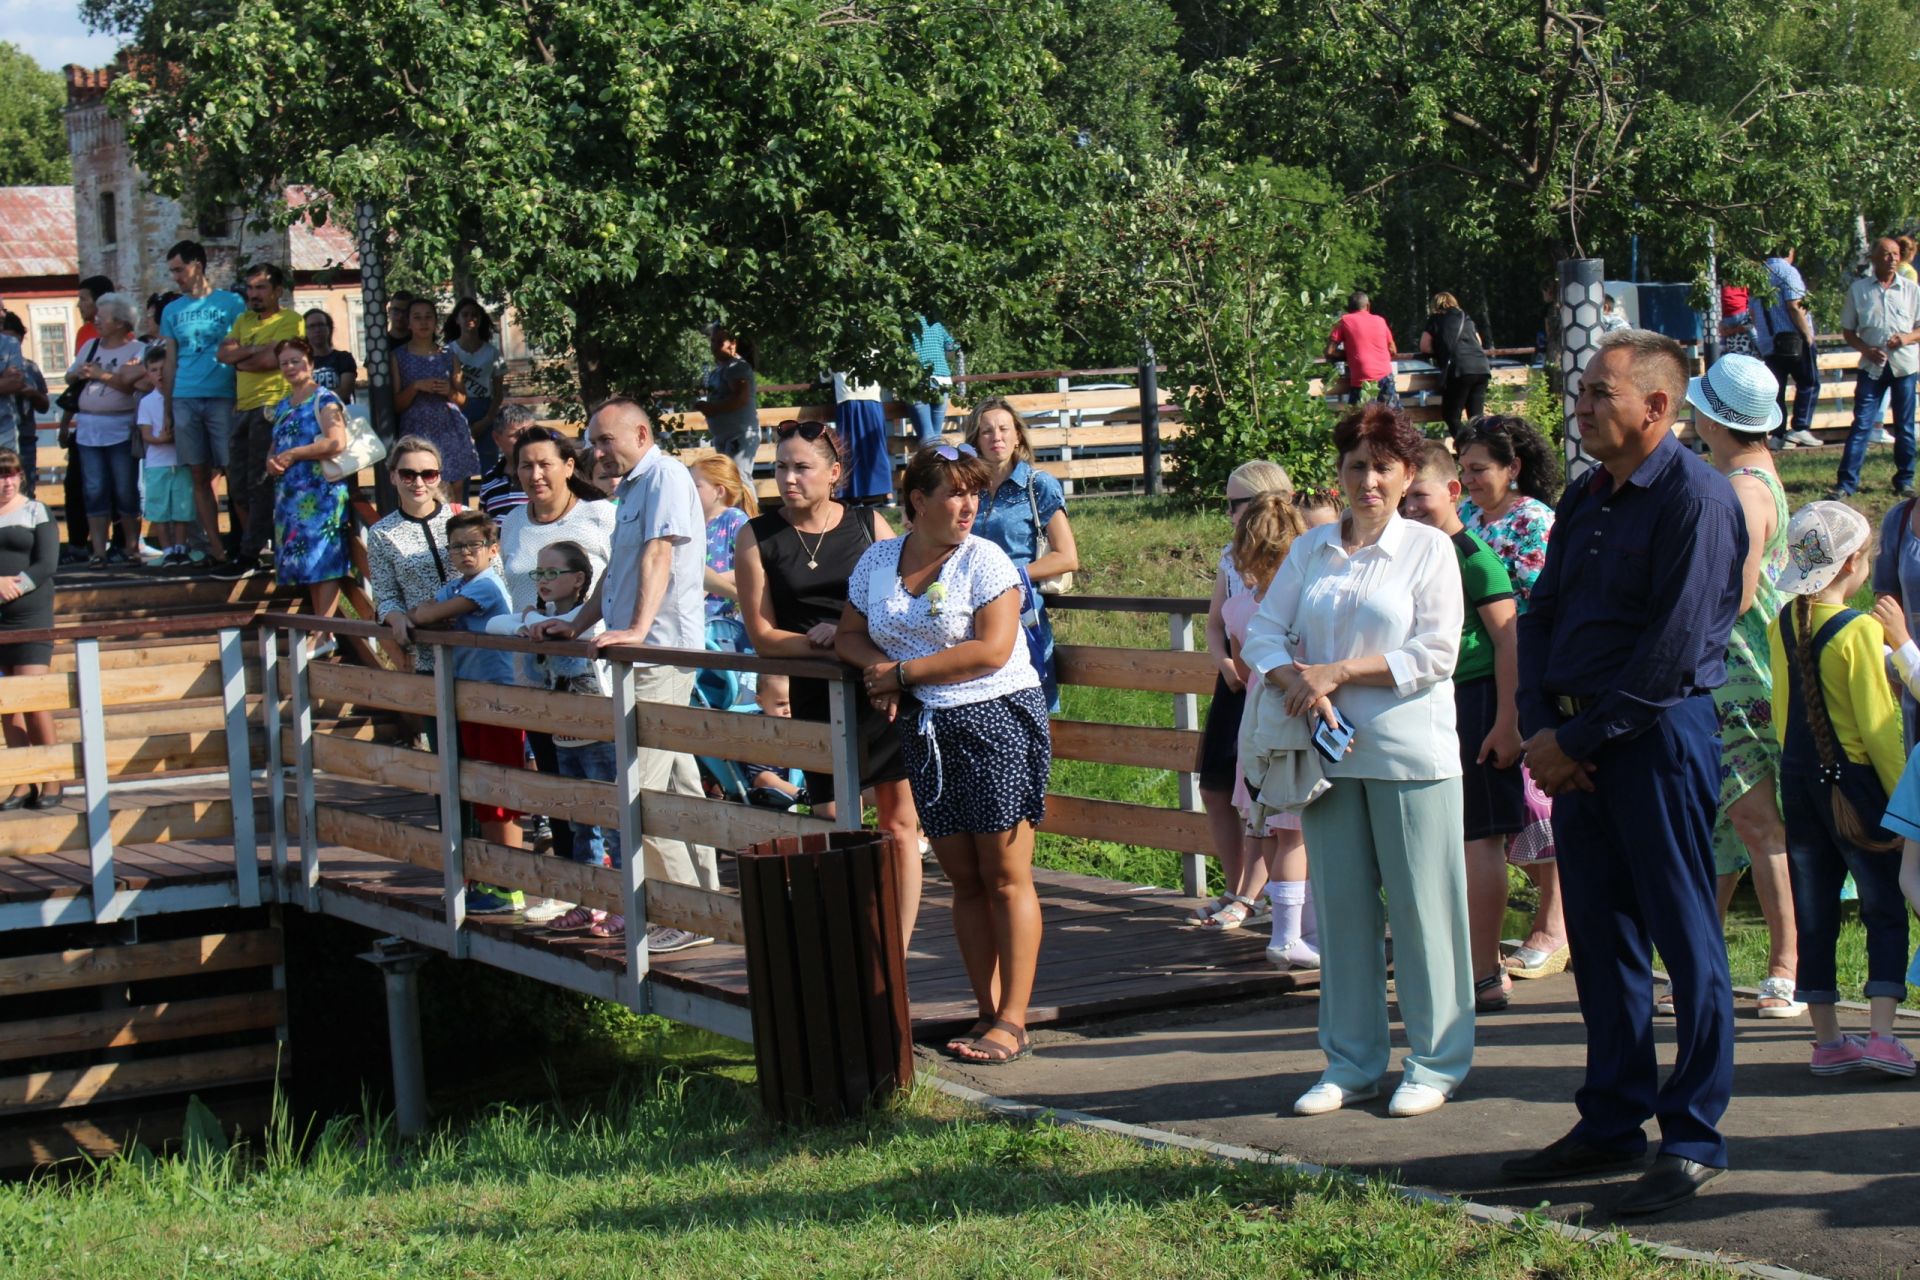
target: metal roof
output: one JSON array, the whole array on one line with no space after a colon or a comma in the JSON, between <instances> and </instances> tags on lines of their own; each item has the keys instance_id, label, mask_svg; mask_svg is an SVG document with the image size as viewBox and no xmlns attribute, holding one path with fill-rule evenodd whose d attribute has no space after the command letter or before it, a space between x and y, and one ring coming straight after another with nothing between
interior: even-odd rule
<instances>
[{"instance_id":1,"label":"metal roof","mask_svg":"<svg viewBox=\"0 0 1920 1280\"><path fill-rule=\"evenodd\" d=\"M71 186L0 187L0 280L33 277L78 275L78 259L73 191Z\"/></svg>"}]
</instances>

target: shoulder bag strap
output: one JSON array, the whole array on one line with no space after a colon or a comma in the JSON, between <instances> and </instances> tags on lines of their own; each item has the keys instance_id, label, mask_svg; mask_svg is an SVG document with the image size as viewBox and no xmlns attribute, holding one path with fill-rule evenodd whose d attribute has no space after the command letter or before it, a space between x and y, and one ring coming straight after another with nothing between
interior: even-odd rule
<instances>
[{"instance_id":1,"label":"shoulder bag strap","mask_svg":"<svg viewBox=\"0 0 1920 1280\"><path fill-rule=\"evenodd\" d=\"M1033 525L1036 557L1044 553L1043 549L1049 546L1044 526L1039 515L1035 490L1036 472L1030 468L1029 478L1025 490Z\"/></svg>"}]
</instances>

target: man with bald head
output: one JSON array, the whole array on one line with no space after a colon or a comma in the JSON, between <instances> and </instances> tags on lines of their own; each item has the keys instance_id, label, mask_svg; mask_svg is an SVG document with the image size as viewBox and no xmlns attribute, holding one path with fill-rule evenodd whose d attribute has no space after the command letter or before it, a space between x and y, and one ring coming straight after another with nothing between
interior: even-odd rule
<instances>
[{"instance_id":1,"label":"man with bald head","mask_svg":"<svg viewBox=\"0 0 1920 1280\"><path fill-rule=\"evenodd\" d=\"M689 468L656 447L650 418L640 404L620 396L600 405L587 420L587 441L599 461L612 463L622 478L615 492L617 515L606 571L571 623L555 619L539 626L538 636L567 640L604 621L606 630L593 638L599 647L640 645L687 650L705 648L704 594L705 520ZM713 849L649 831L643 839L647 876L711 888L719 887ZM644 747L639 750L641 789L691 796L704 796L691 755ZM691 701L695 672L688 667L635 665L636 695L641 700L685 707ZM648 949L657 954L712 940L654 925L648 929Z\"/></svg>"},{"instance_id":2,"label":"man with bald head","mask_svg":"<svg viewBox=\"0 0 1920 1280\"><path fill-rule=\"evenodd\" d=\"M1529 771L1554 800L1552 817L1571 956L1588 1043L1586 1081L1574 1098L1581 1118L1568 1134L1537 1153L1506 1162L1506 1173L1520 1179L1559 1179L1637 1165L1645 1158L1644 1122L1657 1116L1663 1141L1654 1166L1611 1208L1621 1214L1656 1212L1685 1200L1726 1169L1726 1147L1716 1127L1730 1097L1733 1059L1732 989L1717 909L1712 837L1719 792L1719 737L1712 690L1724 682L1727 640L1739 610L1749 534L1731 483L1675 439L1671 430L1688 388L1688 367L1678 343L1645 330L1607 333L1582 377L1576 411L1583 447L1601 465L1571 483L1560 504L1544 567L1521 621L1519 706ZM1661 1086L1654 1047L1652 953L1656 947L1673 981L1678 1044L1674 1071Z\"/></svg>"},{"instance_id":3,"label":"man with bald head","mask_svg":"<svg viewBox=\"0 0 1920 1280\"><path fill-rule=\"evenodd\" d=\"M1880 420L1883 401L1891 395L1894 426L1895 495L1912 497L1915 459L1915 385L1920 366L1920 293L1920 285L1898 273L1902 252L1897 240L1882 237L1871 249L1872 275L1854 282L1846 295L1841 321L1844 340L1862 357L1857 370L1852 425L1830 498L1843 499L1858 491L1868 446Z\"/></svg>"}]
</instances>

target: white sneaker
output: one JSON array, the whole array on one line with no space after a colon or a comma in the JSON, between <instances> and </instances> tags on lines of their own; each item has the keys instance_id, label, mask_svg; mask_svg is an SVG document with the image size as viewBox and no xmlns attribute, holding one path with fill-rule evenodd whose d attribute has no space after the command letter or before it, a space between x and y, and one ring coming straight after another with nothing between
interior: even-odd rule
<instances>
[{"instance_id":1,"label":"white sneaker","mask_svg":"<svg viewBox=\"0 0 1920 1280\"><path fill-rule=\"evenodd\" d=\"M1293 1110L1297 1115L1312 1116L1329 1113L1340 1109L1349 1103L1363 1102L1378 1097L1380 1089L1377 1083L1355 1090L1345 1090L1331 1082L1320 1081L1294 1101Z\"/></svg>"},{"instance_id":2,"label":"white sneaker","mask_svg":"<svg viewBox=\"0 0 1920 1280\"><path fill-rule=\"evenodd\" d=\"M1389 1116L1403 1118L1421 1115L1437 1110L1448 1101L1448 1095L1435 1087L1418 1083L1404 1082L1396 1089L1389 1102L1388 1111Z\"/></svg>"},{"instance_id":3,"label":"white sneaker","mask_svg":"<svg viewBox=\"0 0 1920 1280\"><path fill-rule=\"evenodd\" d=\"M1811 431L1803 428L1788 432L1786 439L1792 444L1802 447L1823 447L1825 442ZM1887 437L1886 442L1890 442L1892 437Z\"/></svg>"},{"instance_id":4,"label":"white sneaker","mask_svg":"<svg viewBox=\"0 0 1920 1280\"><path fill-rule=\"evenodd\" d=\"M525 919L532 923L542 923L555 919L572 909L573 904L550 898L530 898L524 914Z\"/></svg>"},{"instance_id":5,"label":"white sneaker","mask_svg":"<svg viewBox=\"0 0 1920 1280\"><path fill-rule=\"evenodd\" d=\"M1895 443L1895 438L1883 428L1876 428L1870 438L1870 443L1876 445L1889 445ZM1803 436L1807 432L1801 432Z\"/></svg>"},{"instance_id":6,"label":"white sneaker","mask_svg":"<svg viewBox=\"0 0 1920 1280\"><path fill-rule=\"evenodd\" d=\"M1319 969L1321 962L1319 951L1304 940L1297 938L1282 944L1270 945L1266 950L1266 956L1269 962L1281 969Z\"/></svg>"}]
</instances>

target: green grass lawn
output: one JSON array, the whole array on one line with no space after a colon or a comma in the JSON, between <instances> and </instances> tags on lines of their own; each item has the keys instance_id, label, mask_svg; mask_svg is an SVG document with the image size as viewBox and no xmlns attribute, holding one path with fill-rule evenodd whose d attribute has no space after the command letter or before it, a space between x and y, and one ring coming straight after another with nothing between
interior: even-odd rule
<instances>
[{"instance_id":1,"label":"green grass lawn","mask_svg":"<svg viewBox=\"0 0 1920 1280\"><path fill-rule=\"evenodd\" d=\"M1219 551L1231 533L1223 503L1200 508L1170 499L1103 498L1074 501L1071 512L1083 567L1075 587L1081 595L1208 596ZM1135 883L1177 886L1180 882L1178 855L1160 850L1042 834L1035 857L1044 866ZM1070 794L1171 807L1178 799L1176 772L1060 761L1055 764L1054 788ZM1060 642L1162 648L1169 644L1165 617L1060 611L1053 614ZM1172 725L1172 699L1165 695L1070 687L1062 691L1064 717L1120 724ZM1766 976L1767 933L1750 885L1743 883L1731 909L1727 933L1736 984L1752 987ZM1832 482L1838 450L1794 450L1776 456L1792 508L1819 499ZM1892 503L1890 448L1873 449L1863 475L1863 492L1853 500L1876 524ZM1864 934L1850 905L1839 948L1842 993L1857 1000L1864 980ZM1507 937L1523 924L1533 890L1517 873L1513 878L1515 903L1525 907L1511 918ZM1915 946L1920 948L1920 919L1909 918ZM1909 987L1909 1004L1920 1008L1920 988ZM1195 642L1204 646L1203 621L1195 619ZM1218 865L1209 861L1210 874L1218 891Z\"/></svg>"},{"instance_id":2,"label":"green grass lawn","mask_svg":"<svg viewBox=\"0 0 1920 1280\"><path fill-rule=\"evenodd\" d=\"M723 1071L635 1070L624 1092L588 1103L496 1108L420 1142L397 1142L377 1123L337 1120L298 1158L284 1133L255 1155L202 1149L166 1161L122 1157L75 1181L0 1186L0 1269L21 1277L436 1277L1108 1277L1123 1279L1257 1272L1261 1275L1606 1280L1730 1274L1662 1263L1649 1251L1618 1242L1578 1245L1531 1225L1509 1230L1477 1224L1449 1208L1404 1202L1382 1187L1293 1177L1271 1167L1229 1165L1047 1124L1004 1124L924 1090L859 1123L802 1132L760 1122L751 1087Z\"/></svg>"}]
</instances>

